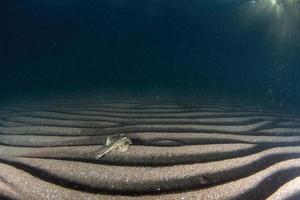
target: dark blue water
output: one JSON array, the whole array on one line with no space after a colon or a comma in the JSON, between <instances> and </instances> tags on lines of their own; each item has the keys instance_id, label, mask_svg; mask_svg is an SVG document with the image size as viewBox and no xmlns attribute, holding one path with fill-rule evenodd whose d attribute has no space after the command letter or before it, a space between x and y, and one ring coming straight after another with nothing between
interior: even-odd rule
<instances>
[{"instance_id":1,"label":"dark blue water","mask_svg":"<svg viewBox=\"0 0 300 200\"><path fill-rule=\"evenodd\" d=\"M272 4L269 9L259 1L229 0L192 0L186 1L162 0L75 0L71 1L63 0L5 0L0 2L0 87L2 95L45 93L49 91L97 91L132 92L138 94L153 92L192 95L222 95L266 99L276 103L297 104L300 97L300 33L300 24L297 18L299 2L295 1L293 6L281 5L284 13L280 13ZM257 8L250 8L255 4Z\"/></svg>"}]
</instances>

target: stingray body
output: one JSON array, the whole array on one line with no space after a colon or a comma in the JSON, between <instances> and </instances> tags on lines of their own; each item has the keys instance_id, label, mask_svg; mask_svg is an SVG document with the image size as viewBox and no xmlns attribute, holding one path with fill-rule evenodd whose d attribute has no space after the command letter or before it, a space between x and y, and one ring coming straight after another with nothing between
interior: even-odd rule
<instances>
[{"instance_id":1,"label":"stingray body","mask_svg":"<svg viewBox=\"0 0 300 200\"><path fill-rule=\"evenodd\" d=\"M127 135L119 134L121 135L117 135L109 136L106 140L105 144L102 148L97 154L95 158L97 160L101 158L111 151L115 150L118 151L123 152L127 151L128 148L131 143L132 145L132 142L129 137L125 136Z\"/></svg>"}]
</instances>

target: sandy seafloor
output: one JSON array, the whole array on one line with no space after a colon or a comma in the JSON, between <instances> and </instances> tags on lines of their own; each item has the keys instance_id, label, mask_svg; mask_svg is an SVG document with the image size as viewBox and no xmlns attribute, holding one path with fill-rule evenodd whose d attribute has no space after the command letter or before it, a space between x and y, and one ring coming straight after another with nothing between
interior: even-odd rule
<instances>
[{"instance_id":1,"label":"sandy seafloor","mask_svg":"<svg viewBox=\"0 0 300 200\"><path fill-rule=\"evenodd\" d=\"M110 97L96 94L56 96L51 98L27 96L20 98L2 100L0 107L0 199L7 199L184 199L300 199L300 115L296 109L279 108L249 101L245 99L202 98L142 97ZM133 143L126 152L112 151L99 160L94 159L109 135L126 134Z\"/></svg>"}]
</instances>

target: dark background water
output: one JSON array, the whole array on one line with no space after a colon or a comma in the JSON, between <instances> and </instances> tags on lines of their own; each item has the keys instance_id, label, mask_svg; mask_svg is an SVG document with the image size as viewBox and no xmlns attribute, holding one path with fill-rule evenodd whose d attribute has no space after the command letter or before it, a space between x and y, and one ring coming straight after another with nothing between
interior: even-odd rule
<instances>
[{"instance_id":1,"label":"dark background water","mask_svg":"<svg viewBox=\"0 0 300 200\"><path fill-rule=\"evenodd\" d=\"M276 38L268 35L268 31L266 27L268 20L256 23L243 23L241 6L246 2L230 0L218 1L194 0L185 1L163 0L75 0L71 1L63 0L9 0L0 2L0 79L2 94L18 92L27 93L34 92L42 92L59 89L64 90L113 90L118 91L125 90L138 92L157 91L171 93L227 95L246 97L266 98L280 102L284 101L297 103L300 96L299 86L300 82L300 58L299 53L300 35L291 34L290 42L283 45L276 43Z\"/></svg>"}]
</instances>

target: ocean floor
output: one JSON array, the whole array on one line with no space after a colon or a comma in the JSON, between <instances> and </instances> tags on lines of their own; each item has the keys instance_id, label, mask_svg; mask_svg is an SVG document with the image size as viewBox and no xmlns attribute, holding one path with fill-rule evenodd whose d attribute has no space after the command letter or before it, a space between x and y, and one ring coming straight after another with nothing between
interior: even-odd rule
<instances>
[{"instance_id":1,"label":"ocean floor","mask_svg":"<svg viewBox=\"0 0 300 200\"><path fill-rule=\"evenodd\" d=\"M186 99L132 98L104 98L100 95L88 95L54 98L28 98L2 102L0 106L0 199L47 199L51 200L66 199L223 199L300 199L300 112L259 105L245 100L216 100L201 98ZM133 142L126 151L112 150L98 160L94 158L104 147L107 136L125 134Z\"/></svg>"}]
</instances>

